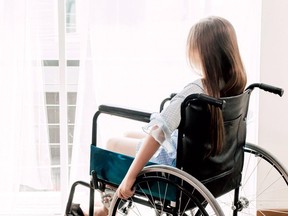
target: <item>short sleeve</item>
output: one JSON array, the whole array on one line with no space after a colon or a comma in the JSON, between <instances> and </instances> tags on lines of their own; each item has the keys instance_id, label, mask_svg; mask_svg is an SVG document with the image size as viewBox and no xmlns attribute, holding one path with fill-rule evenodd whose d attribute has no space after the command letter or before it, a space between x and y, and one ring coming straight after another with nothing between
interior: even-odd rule
<instances>
[{"instance_id":1,"label":"short sleeve","mask_svg":"<svg viewBox=\"0 0 288 216\"><path fill-rule=\"evenodd\" d=\"M195 93L204 93L204 88L203 90L201 78L192 83L188 84L181 92L175 95L168 106L160 113L153 113L150 118L150 122L143 128L144 131L152 136L158 143L164 147L168 154L175 154L177 147L172 145L171 139L171 135L178 127L180 123L181 117L181 105L185 98L189 95Z\"/></svg>"}]
</instances>

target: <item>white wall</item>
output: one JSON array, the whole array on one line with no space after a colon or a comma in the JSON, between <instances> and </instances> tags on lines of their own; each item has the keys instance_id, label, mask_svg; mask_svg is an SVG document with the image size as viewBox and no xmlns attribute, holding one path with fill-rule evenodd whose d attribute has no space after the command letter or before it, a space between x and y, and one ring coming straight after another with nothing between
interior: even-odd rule
<instances>
[{"instance_id":1,"label":"white wall","mask_svg":"<svg viewBox=\"0 0 288 216\"><path fill-rule=\"evenodd\" d=\"M267 149L277 157L286 167L288 170L288 129L287 125L288 119L288 58L288 0L262 0L262 18L261 41L260 79L261 82L278 86L286 90L282 98L276 95L263 92L260 93L259 114L259 145Z\"/></svg>"}]
</instances>

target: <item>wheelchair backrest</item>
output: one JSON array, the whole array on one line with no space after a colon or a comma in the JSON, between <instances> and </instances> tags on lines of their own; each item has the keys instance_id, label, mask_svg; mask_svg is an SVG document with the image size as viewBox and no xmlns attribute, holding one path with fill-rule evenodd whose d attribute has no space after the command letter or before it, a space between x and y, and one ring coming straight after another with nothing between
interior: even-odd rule
<instances>
[{"instance_id":1,"label":"wheelchair backrest","mask_svg":"<svg viewBox=\"0 0 288 216\"><path fill-rule=\"evenodd\" d=\"M209 135L210 135L210 116L209 107L208 103L197 99L194 94L187 97L182 104L181 111L181 121L178 130L179 135L178 136L177 159L176 166L191 174L203 183L212 193L216 197L220 196L237 187L240 185L241 175L244 159L244 151L243 146L245 145L246 135L246 120L251 90L247 89L243 94L237 96L222 98L224 104L222 111L224 123L225 137L221 153L215 156L206 157L211 147Z\"/></svg>"}]
</instances>

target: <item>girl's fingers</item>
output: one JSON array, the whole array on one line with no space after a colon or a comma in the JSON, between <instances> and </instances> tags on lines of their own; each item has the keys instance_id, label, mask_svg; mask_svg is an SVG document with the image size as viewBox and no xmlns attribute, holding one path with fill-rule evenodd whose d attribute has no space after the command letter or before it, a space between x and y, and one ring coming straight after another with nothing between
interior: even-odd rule
<instances>
[{"instance_id":1,"label":"girl's fingers","mask_svg":"<svg viewBox=\"0 0 288 216\"><path fill-rule=\"evenodd\" d=\"M121 189L121 188L117 190L117 196L122 199L127 199L131 197L132 195L133 197L134 192L134 190L132 191L125 192L127 191L123 192Z\"/></svg>"}]
</instances>

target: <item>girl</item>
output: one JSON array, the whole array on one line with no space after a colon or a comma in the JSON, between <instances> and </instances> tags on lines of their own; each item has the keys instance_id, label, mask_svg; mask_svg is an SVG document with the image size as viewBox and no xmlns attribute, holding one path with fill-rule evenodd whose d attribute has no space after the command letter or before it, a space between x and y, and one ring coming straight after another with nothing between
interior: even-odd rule
<instances>
[{"instance_id":1,"label":"girl","mask_svg":"<svg viewBox=\"0 0 288 216\"><path fill-rule=\"evenodd\" d=\"M151 120L144 129L145 137L141 142L140 148L135 148L135 143L139 143L139 137L129 138L123 138L119 140L113 140L108 143L108 149L132 155L137 152L134 160L116 192L118 196L123 199L127 199L134 194L133 185L138 174L149 160L157 163L175 166L177 143L177 128L180 122L180 106L184 99L189 95L195 93L204 93L216 98L234 96L243 93L246 83L246 75L239 52L235 30L229 21L220 17L209 17L201 20L192 27L189 34L187 42L187 53L189 61L192 67L201 74L202 78L195 81L189 84L179 93L174 97L168 107L160 113L155 113L151 116ZM211 119L215 127L210 131L212 148L208 155L216 155L221 151L223 136L223 121L221 109L211 107ZM96 215L103 215L107 214L107 209L102 209L102 213L98 208Z\"/></svg>"}]
</instances>

